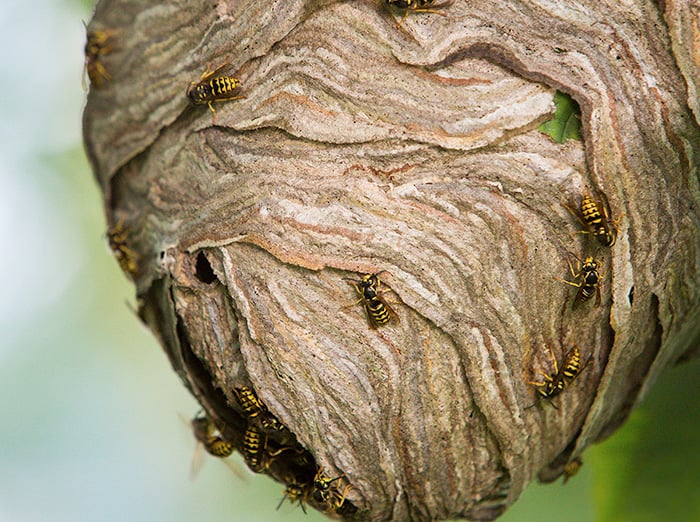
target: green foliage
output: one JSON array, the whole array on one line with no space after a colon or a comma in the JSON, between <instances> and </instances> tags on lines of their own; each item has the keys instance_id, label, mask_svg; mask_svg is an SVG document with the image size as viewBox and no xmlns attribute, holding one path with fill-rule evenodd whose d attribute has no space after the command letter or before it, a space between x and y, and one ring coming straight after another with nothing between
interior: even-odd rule
<instances>
[{"instance_id":1,"label":"green foliage","mask_svg":"<svg viewBox=\"0 0 700 522\"><path fill-rule=\"evenodd\" d=\"M584 464L580 471L565 484L560 479L550 484L544 484L534 483L529 486L518 501L498 519L498 522L545 522L549 521L570 522L590 522L594 519L595 507L592 501L592 495L593 479L591 469L584 454Z\"/></svg>"},{"instance_id":2,"label":"green foliage","mask_svg":"<svg viewBox=\"0 0 700 522\"><path fill-rule=\"evenodd\" d=\"M700 481L700 398L698 384L700 380L700 361L665 371L642 406L633 412L626 424L607 441L591 450L588 462L594 467L594 494L598 512L597 522L656 522L662 520L672 520L676 522L697 522L700 518L700 497L697 492Z\"/></svg>"},{"instance_id":3,"label":"green foliage","mask_svg":"<svg viewBox=\"0 0 700 522\"><path fill-rule=\"evenodd\" d=\"M558 143L563 143L568 139L581 140L580 130L581 126L580 115L580 106L570 96L562 92L557 91L554 96L554 101L556 110L554 118L544 123L538 127L538 130L548 135Z\"/></svg>"}]
</instances>

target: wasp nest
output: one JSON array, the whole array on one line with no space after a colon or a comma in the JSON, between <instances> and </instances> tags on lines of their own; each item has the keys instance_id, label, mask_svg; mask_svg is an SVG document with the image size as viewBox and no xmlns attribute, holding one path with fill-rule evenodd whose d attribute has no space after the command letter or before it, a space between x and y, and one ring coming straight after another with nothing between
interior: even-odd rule
<instances>
[{"instance_id":1,"label":"wasp nest","mask_svg":"<svg viewBox=\"0 0 700 522\"><path fill-rule=\"evenodd\" d=\"M588 2L497 2L405 3L431 10L409 12L381 1L159 2L102 0L90 25L87 67L93 83L84 117L87 149L105 196L112 248L136 285L141 316L162 342L176 372L207 411L194 425L212 453L243 452L250 467L286 484L288 498L338 516L367 520L494 519L537 477L548 481L573 468L585 447L613 432L664 366L697 353L700 324L700 203L698 187L698 29L688 1ZM581 139L557 143L537 127L553 117L555 91L568 93L580 106Z\"/></svg>"}]
</instances>

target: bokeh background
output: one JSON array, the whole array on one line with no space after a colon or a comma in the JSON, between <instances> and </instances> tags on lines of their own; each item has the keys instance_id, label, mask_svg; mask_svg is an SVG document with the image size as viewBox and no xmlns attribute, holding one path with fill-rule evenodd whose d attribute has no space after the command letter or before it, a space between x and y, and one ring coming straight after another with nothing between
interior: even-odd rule
<instances>
[{"instance_id":1,"label":"bokeh background","mask_svg":"<svg viewBox=\"0 0 700 522\"><path fill-rule=\"evenodd\" d=\"M135 317L133 290L107 248L102 200L83 152L80 125L85 96L81 84L85 21L91 18L92 2L73 0L35 0L30 3L4 4L0 12L0 105L0 223L3 248L0 258L0 413L0 521L266 521L325 520L318 512L304 515L298 507L285 503L276 511L283 487L270 479L249 473L238 455L228 459L243 472L244 480L219 461L208 457L194 480L190 472L195 443L185 421L199 409L177 379L160 347ZM614 436L586 452L582 471L566 484L533 485L501 520L509 522L545 521L618 522L700 522L700 361L667 370L645 401Z\"/></svg>"}]
</instances>

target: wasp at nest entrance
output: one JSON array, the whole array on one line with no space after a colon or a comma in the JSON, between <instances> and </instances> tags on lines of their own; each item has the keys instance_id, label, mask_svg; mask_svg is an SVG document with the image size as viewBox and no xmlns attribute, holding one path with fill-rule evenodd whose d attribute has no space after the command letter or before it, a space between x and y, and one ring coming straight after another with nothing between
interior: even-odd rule
<instances>
[{"instance_id":1,"label":"wasp at nest entrance","mask_svg":"<svg viewBox=\"0 0 700 522\"><path fill-rule=\"evenodd\" d=\"M251 472L266 474L285 484L284 495L278 506L280 508L285 499L298 504L305 512L307 504L329 515L350 515L358 510L346 497L352 486L348 483L342 484L345 474L332 478L328 477L316 463L312 454L299 444L294 434L272 414L250 386L242 386L234 389L235 403L229 413L237 418L236 426L216 425L207 414L197 415L191 423L195 437L211 456L226 458L238 449Z\"/></svg>"}]
</instances>

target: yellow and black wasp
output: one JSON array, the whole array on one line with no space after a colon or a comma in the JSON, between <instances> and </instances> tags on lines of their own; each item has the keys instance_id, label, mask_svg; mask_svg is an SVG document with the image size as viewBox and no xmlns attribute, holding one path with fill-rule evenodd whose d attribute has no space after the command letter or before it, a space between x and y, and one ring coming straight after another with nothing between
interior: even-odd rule
<instances>
[{"instance_id":1,"label":"yellow and black wasp","mask_svg":"<svg viewBox=\"0 0 700 522\"><path fill-rule=\"evenodd\" d=\"M234 389L243 413L249 420L254 419L259 417L261 426L265 429L280 431L284 429L283 425L267 408L251 388L244 386L238 389Z\"/></svg>"},{"instance_id":2,"label":"yellow and black wasp","mask_svg":"<svg viewBox=\"0 0 700 522\"><path fill-rule=\"evenodd\" d=\"M282 498L277 507L278 511L286 498L293 504L298 502L304 513L306 514L306 510L305 503L307 502L313 486L309 483L301 483L296 480L292 480L286 487Z\"/></svg>"},{"instance_id":3,"label":"yellow and black wasp","mask_svg":"<svg viewBox=\"0 0 700 522\"><path fill-rule=\"evenodd\" d=\"M222 459L228 468L242 480L247 480L241 469L234 463L227 459L234 451L234 445L222 438L220 433L214 422L205 414L198 414L190 423L197 445L192 460L190 472L190 476L194 479L203 465L201 448L203 448L211 455Z\"/></svg>"},{"instance_id":4,"label":"yellow and black wasp","mask_svg":"<svg viewBox=\"0 0 700 522\"><path fill-rule=\"evenodd\" d=\"M85 78L85 73L89 77L91 85L98 89L102 87L104 81L111 81L112 78L101 62L101 58L112 51L111 41L117 31L113 30L88 30L86 25L86 42L84 50L85 54L85 58L83 78L83 89L87 90Z\"/></svg>"},{"instance_id":5,"label":"yellow and black wasp","mask_svg":"<svg viewBox=\"0 0 700 522\"><path fill-rule=\"evenodd\" d=\"M567 481L578 473L583 464L581 457L577 457L572 460L565 465L563 472L563 482L565 485Z\"/></svg>"},{"instance_id":6,"label":"yellow and black wasp","mask_svg":"<svg viewBox=\"0 0 700 522\"><path fill-rule=\"evenodd\" d=\"M598 204L590 195L586 194L581 198L580 210L583 223L590 229L586 232L593 235L600 244L606 247L612 247L616 241L617 235L617 227L615 221L610 220L608 213L604 204Z\"/></svg>"},{"instance_id":7,"label":"yellow and black wasp","mask_svg":"<svg viewBox=\"0 0 700 522\"><path fill-rule=\"evenodd\" d=\"M600 282L605 273L601 274L599 270L603 264L593 256L586 257L583 262L574 254L569 252L567 257L567 261L571 274L575 281L570 281L558 278L555 279L565 284L576 287L578 290L574 299L574 307L583 302L589 300L595 293L596 297L595 306L599 305L601 300L600 291ZM575 258L577 263L577 270L574 269L571 263L570 257Z\"/></svg>"},{"instance_id":8,"label":"yellow and black wasp","mask_svg":"<svg viewBox=\"0 0 700 522\"><path fill-rule=\"evenodd\" d=\"M213 122L216 123L216 112L213 106L214 102L229 100L241 99L246 97L235 93L239 86L239 80L231 76L224 75L216 76L217 73L230 64L224 63L215 69L210 71L210 64L207 64L207 68L198 81L192 81L187 89L186 94L194 105L207 105L211 111L213 116Z\"/></svg>"},{"instance_id":9,"label":"yellow and black wasp","mask_svg":"<svg viewBox=\"0 0 700 522\"><path fill-rule=\"evenodd\" d=\"M342 479L344 475L333 478L328 477L319 466L313 482L312 498L319 504L325 507L325 511L338 511L346 501L346 496L352 487L349 483L345 488L342 493L331 484Z\"/></svg>"},{"instance_id":10,"label":"yellow and black wasp","mask_svg":"<svg viewBox=\"0 0 700 522\"><path fill-rule=\"evenodd\" d=\"M197 415L191 422L194 435L196 440L201 443L207 452L212 455L221 458L229 457L234 451L234 445L222 439L219 435L215 435L217 428L211 419L205 415Z\"/></svg>"},{"instance_id":11,"label":"yellow and black wasp","mask_svg":"<svg viewBox=\"0 0 700 522\"><path fill-rule=\"evenodd\" d=\"M400 27L409 12L418 13L431 13L446 16L444 12L437 10L447 6L450 2L445 2L434 6L436 0L385 0L386 5L391 8L401 11L403 11L403 15L398 25Z\"/></svg>"},{"instance_id":12,"label":"yellow and black wasp","mask_svg":"<svg viewBox=\"0 0 700 522\"><path fill-rule=\"evenodd\" d=\"M243 413L248 419L252 419L258 417L263 410L264 406L252 389L246 386L244 386L235 390L237 397Z\"/></svg>"},{"instance_id":13,"label":"yellow and black wasp","mask_svg":"<svg viewBox=\"0 0 700 522\"><path fill-rule=\"evenodd\" d=\"M107 238L111 249L114 255L123 271L133 278L138 273L138 256L135 251L127 246L128 232L124 227L122 219L107 230Z\"/></svg>"},{"instance_id":14,"label":"yellow and black wasp","mask_svg":"<svg viewBox=\"0 0 700 522\"><path fill-rule=\"evenodd\" d=\"M527 383L537 387L537 391L541 399L551 400L562 392L567 384L569 384L579 375L582 370L580 353L578 347L575 346L569 350L560 369L553 349L550 344L549 349L554 369L554 372L550 374L542 373L543 378L543 382L529 382ZM527 408L534 406L536 402ZM552 403L555 408L557 407Z\"/></svg>"},{"instance_id":15,"label":"yellow and black wasp","mask_svg":"<svg viewBox=\"0 0 700 522\"><path fill-rule=\"evenodd\" d=\"M352 284L360 297L352 306L362 303L367 315L370 327L374 329L391 321L399 322L399 317L387 301L382 295L384 292L381 288L381 281L379 277L380 272L378 273L364 275L361 280L356 280L348 278L342 278Z\"/></svg>"},{"instance_id":16,"label":"yellow and black wasp","mask_svg":"<svg viewBox=\"0 0 700 522\"><path fill-rule=\"evenodd\" d=\"M249 423L244 433L241 452L250 469L256 473L262 472L266 466L265 460L266 444L266 436L259 427L254 424Z\"/></svg>"}]
</instances>

